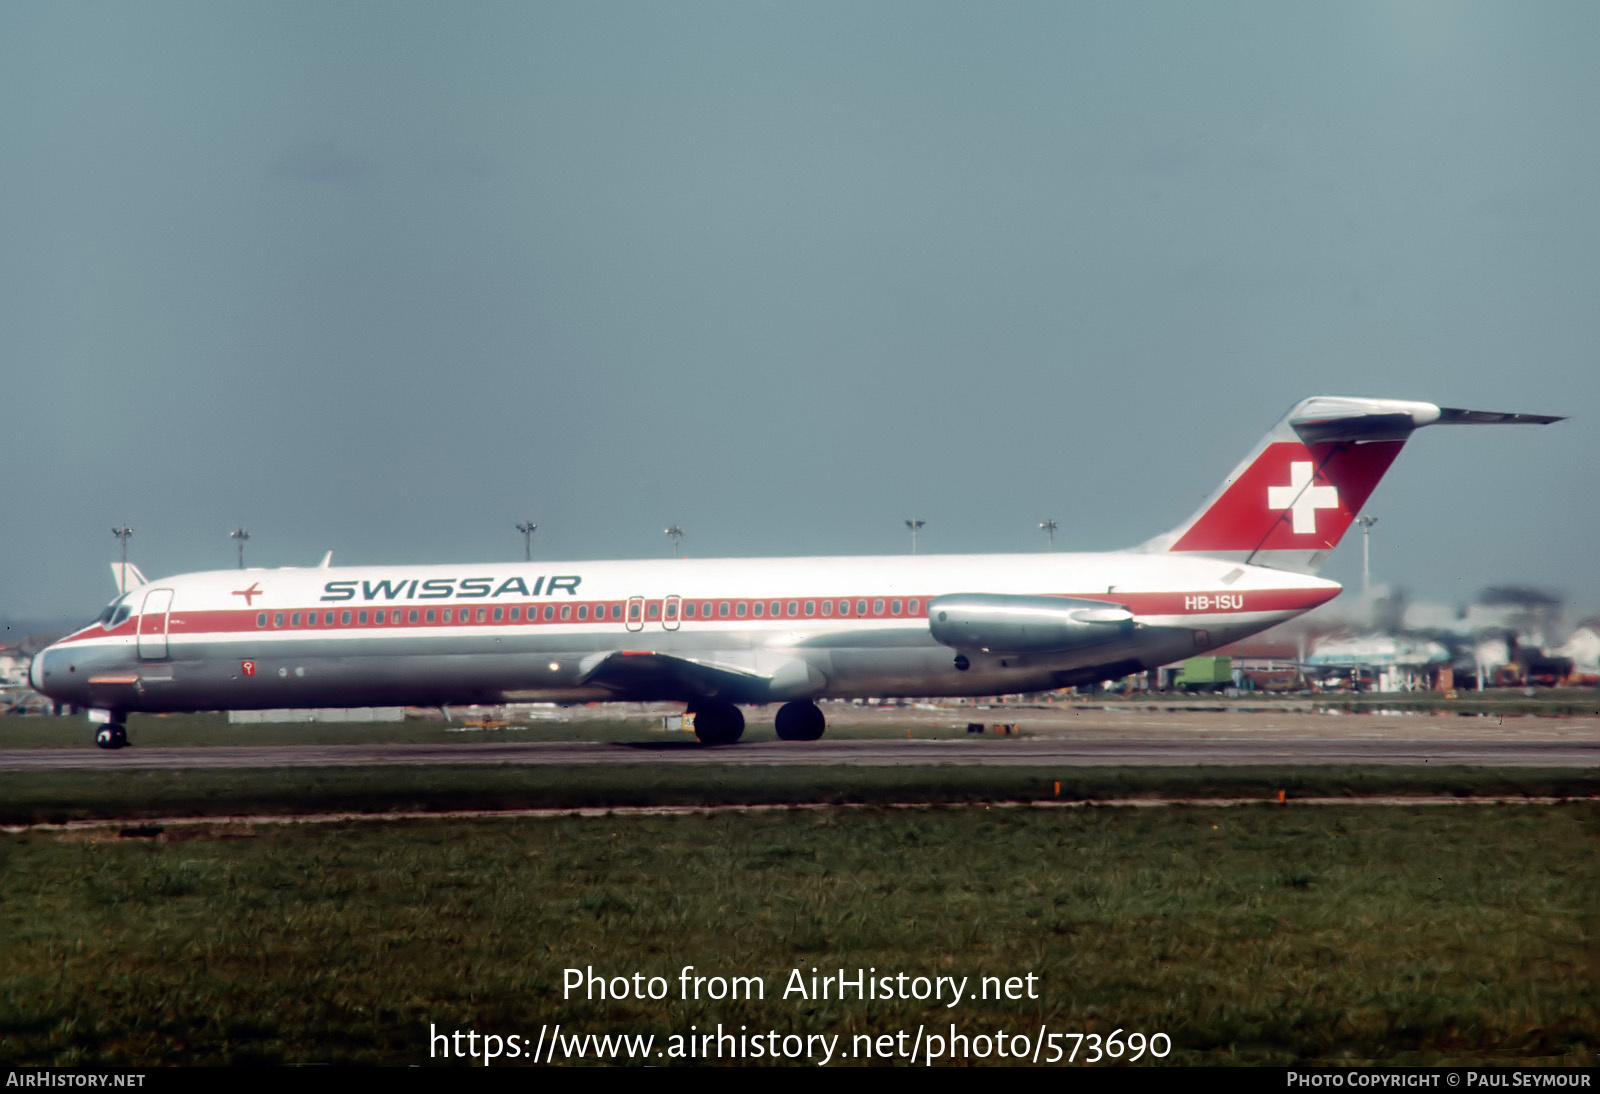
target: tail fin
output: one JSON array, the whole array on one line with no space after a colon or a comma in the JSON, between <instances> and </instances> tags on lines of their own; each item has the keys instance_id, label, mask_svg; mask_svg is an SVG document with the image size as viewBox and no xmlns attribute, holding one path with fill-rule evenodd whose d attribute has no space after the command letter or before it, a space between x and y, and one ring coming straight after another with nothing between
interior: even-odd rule
<instances>
[{"instance_id":1,"label":"tail fin","mask_svg":"<svg viewBox=\"0 0 1600 1094\"><path fill-rule=\"evenodd\" d=\"M1547 424L1561 417L1461 410L1426 403L1384 399L1318 396L1301 401L1263 438L1192 517L1174 529L1143 544L1141 550L1157 552L1191 552L1304 573L1315 573L1334 549L1414 430L1432 424Z\"/></svg>"}]
</instances>

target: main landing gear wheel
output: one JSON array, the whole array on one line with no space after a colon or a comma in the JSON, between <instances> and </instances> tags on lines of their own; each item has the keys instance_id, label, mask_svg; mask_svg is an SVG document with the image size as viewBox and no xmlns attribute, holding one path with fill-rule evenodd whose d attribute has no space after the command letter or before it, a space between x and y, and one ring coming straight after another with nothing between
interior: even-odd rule
<instances>
[{"instance_id":1,"label":"main landing gear wheel","mask_svg":"<svg viewBox=\"0 0 1600 1094\"><path fill-rule=\"evenodd\" d=\"M722 745L736 743L741 736L744 728L744 716L737 706L727 703L711 703L705 705L689 707L694 715L695 734L701 743L707 745Z\"/></svg>"},{"instance_id":2,"label":"main landing gear wheel","mask_svg":"<svg viewBox=\"0 0 1600 1094\"><path fill-rule=\"evenodd\" d=\"M775 730L779 739L787 741L814 741L822 738L826 724L825 715L815 703L809 700L788 702L780 708L775 718Z\"/></svg>"},{"instance_id":3,"label":"main landing gear wheel","mask_svg":"<svg viewBox=\"0 0 1600 1094\"><path fill-rule=\"evenodd\" d=\"M96 735L96 745L103 749L120 749L126 747L128 743L125 728L121 723L107 723L98 729Z\"/></svg>"}]
</instances>

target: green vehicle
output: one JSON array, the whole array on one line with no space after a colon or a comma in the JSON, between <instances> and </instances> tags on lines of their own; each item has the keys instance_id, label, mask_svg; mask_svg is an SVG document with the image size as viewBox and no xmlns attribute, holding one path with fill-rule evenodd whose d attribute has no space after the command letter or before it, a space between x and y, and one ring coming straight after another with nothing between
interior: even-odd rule
<instances>
[{"instance_id":1,"label":"green vehicle","mask_svg":"<svg viewBox=\"0 0 1600 1094\"><path fill-rule=\"evenodd\" d=\"M1186 691L1221 691L1234 686L1231 657L1225 656L1201 656L1187 659L1173 684L1179 689Z\"/></svg>"}]
</instances>

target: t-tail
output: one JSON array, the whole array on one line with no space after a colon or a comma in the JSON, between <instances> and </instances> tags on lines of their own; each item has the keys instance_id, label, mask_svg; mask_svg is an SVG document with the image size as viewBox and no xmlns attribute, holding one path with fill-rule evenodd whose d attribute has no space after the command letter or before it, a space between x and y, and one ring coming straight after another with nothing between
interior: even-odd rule
<instances>
[{"instance_id":1,"label":"t-tail","mask_svg":"<svg viewBox=\"0 0 1600 1094\"><path fill-rule=\"evenodd\" d=\"M1546 424L1562 420L1556 416L1474 411L1409 401L1355 397L1317 396L1298 402L1254 448L1189 520L1140 546L1145 551L1199 554L1303 573L1315 573L1338 544L1412 433L1423 426L1449 424Z\"/></svg>"}]
</instances>

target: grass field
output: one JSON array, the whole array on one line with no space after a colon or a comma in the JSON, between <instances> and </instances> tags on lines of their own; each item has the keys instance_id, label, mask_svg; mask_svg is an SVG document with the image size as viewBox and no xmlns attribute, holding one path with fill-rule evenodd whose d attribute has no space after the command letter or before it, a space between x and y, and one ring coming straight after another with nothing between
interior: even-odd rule
<instances>
[{"instance_id":1,"label":"grass field","mask_svg":"<svg viewBox=\"0 0 1600 1094\"><path fill-rule=\"evenodd\" d=\"M622 817L270 827L149 841L0 835L6 886L0 905L0 1057L16 1064L428 1063L428 1026L534 1037L545 1022L583 1033L679 1033L716 1026L812 1034L879 1034L954 1023L960 1031L1166 1032L1174 1063L1396 1062L1595 1062L1600 812L1590 803L1554 806L986 810L980 807L677 817ZM790 969L1038 977L1038 999L961 1004L779 999ZM607 975L662 975L673 995L659 1002L563 1000L562 969L591 966ZM707 974L761 976L765 1000L718 1003L677 999L682 966Z\"/></svg>"}]
</instances>

